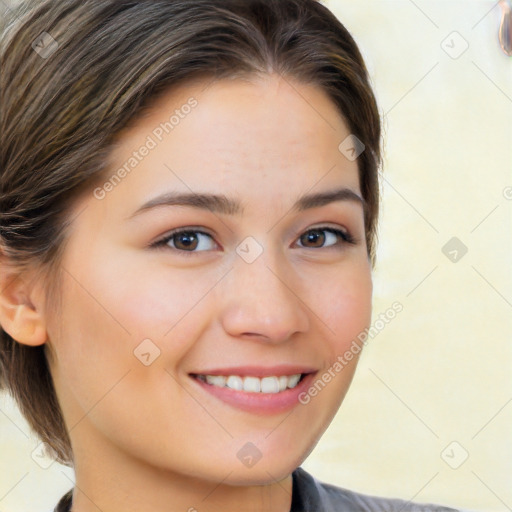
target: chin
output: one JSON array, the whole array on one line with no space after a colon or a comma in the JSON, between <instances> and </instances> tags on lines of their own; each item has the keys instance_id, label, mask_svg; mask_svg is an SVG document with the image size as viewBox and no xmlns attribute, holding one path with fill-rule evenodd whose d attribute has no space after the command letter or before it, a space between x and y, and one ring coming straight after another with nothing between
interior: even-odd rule
<instances>
[{"instance_id":1,"label":"chin","mask_svg":"<svg viewBox=\"0 0 512 512\"><path fill-rule=\"evenodd\" d=\"M268 485L282 480L286 478L295 470L297 466L292 464L285 465L281 464L277 465L268 465L264 467L258 468L257 468L259 464L251 468L236 468L224 482L225 484L235 486L247 486Z\"/></svg>"},{"instance_id":2,"label":"chin","mask_svg":"<svg viewBox=\"0 0 512 512\"><path fill-rule=\"evenodd\" d=\"M297 454L297 447L295 447L294 453L285 453L275 450L271 458L265 455L251 466L246 466L241 462L230 468L226 464L226 473L233 471L225 481L230 485L240 486L249 485L266 485L280 481L288 477L306 458L316 443L313 444L306 454L304 450Z\"/></svg>"}]
</instances>

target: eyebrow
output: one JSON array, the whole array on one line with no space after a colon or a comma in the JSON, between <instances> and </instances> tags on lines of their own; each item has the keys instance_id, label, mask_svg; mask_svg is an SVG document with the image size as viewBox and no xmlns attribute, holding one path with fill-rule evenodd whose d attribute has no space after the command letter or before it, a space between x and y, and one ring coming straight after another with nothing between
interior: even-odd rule
<instances>
[{"instance_id":1,"label":"eyebrow","mask_svg":"<svg viewBox=\"0 0 512 512\"><path fill-rule=\"evenodd\" d=\"M210 211L216 213L227 215L243 215L244 209L240 201L221 194L197 193L186 193L173 191L165 193L154 198L145 203L134 212L129 218L130 219L144 212L158 207L169 206L186 206ZM362 197L352 190L348 188L341 188L335 190L303 195L296 201L291 211L298 212L313 208L320 207L338 201L348 201L358 203L362 206L364 211L366 211L366 202Z\"/></svg>"}]
</instances>

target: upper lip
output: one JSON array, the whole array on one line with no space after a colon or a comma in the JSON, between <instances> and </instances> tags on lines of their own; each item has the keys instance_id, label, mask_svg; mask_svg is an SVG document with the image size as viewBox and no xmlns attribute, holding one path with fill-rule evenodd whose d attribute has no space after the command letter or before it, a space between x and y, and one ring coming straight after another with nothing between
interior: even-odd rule
<instances>
[{"instance_id":1,"label":"upper lip","mask_svg":"<svg viewBox=\"0 0 512 512\"><path fill-rule=\"evenodd\" d=\"M298 374L306 374L318 371L310 366L298 365L283 364L269 367L261 366L247 366L229 367L217 368L192 372L191 375L217 375L228 376L232 375L241 376L268 377L266 376L288 376Z\"/></svg>"}]
</instances>

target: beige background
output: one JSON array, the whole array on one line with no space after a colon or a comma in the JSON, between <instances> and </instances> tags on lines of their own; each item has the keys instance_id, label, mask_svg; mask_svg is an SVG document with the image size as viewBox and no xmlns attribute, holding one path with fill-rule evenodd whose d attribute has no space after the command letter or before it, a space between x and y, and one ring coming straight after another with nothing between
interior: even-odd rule
<instances>
[{"instance_id":1,"label":"beige background","mask_svg":"<svg viewBox=\"0 0 512 512\"><path fill-rule=\"evenodd\" d=\"M364 352L353 385L337 417L303 467L319 479L366 493L437 503L486 512L512 510L512 345L509 340L512 329L512 182L512 58L503 55L497 40L500 9L493 0L366 0L330 0L325 2L353 34L368 64L384 120L386 153L382 185L383 198L378 263L374 276L374 320L398 300L404 309L370 340ZM0 512L49 512L63 493L72 486L73 471L54 464L43 470L30 457L37 443L12 403L4 396L0 403ZM454 236L467 247L467 254L461 252L444 254L442 248Z\"/></svg>"}]
</instances>

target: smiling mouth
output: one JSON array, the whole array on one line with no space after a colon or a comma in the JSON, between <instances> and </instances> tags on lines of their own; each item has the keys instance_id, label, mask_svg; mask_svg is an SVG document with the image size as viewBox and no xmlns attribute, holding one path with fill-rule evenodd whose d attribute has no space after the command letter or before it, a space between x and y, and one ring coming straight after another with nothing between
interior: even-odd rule
<instances>
[{"instance_id":1,"label":"smiling mouth","mask_svg":"<svg viewBox=\"0 0 512 512\"><path fill-rule=\"evenodd\" d=\"M226 388L238 391L243 391L251 393L270 394L277 394L296 387L299 383L307 374L302 374L298 374L277 376L268 376L260 378L255 376L223 375L213 375L191 374L192 377L211 386L221 388Z\"/></svg>"}]
</instances>

